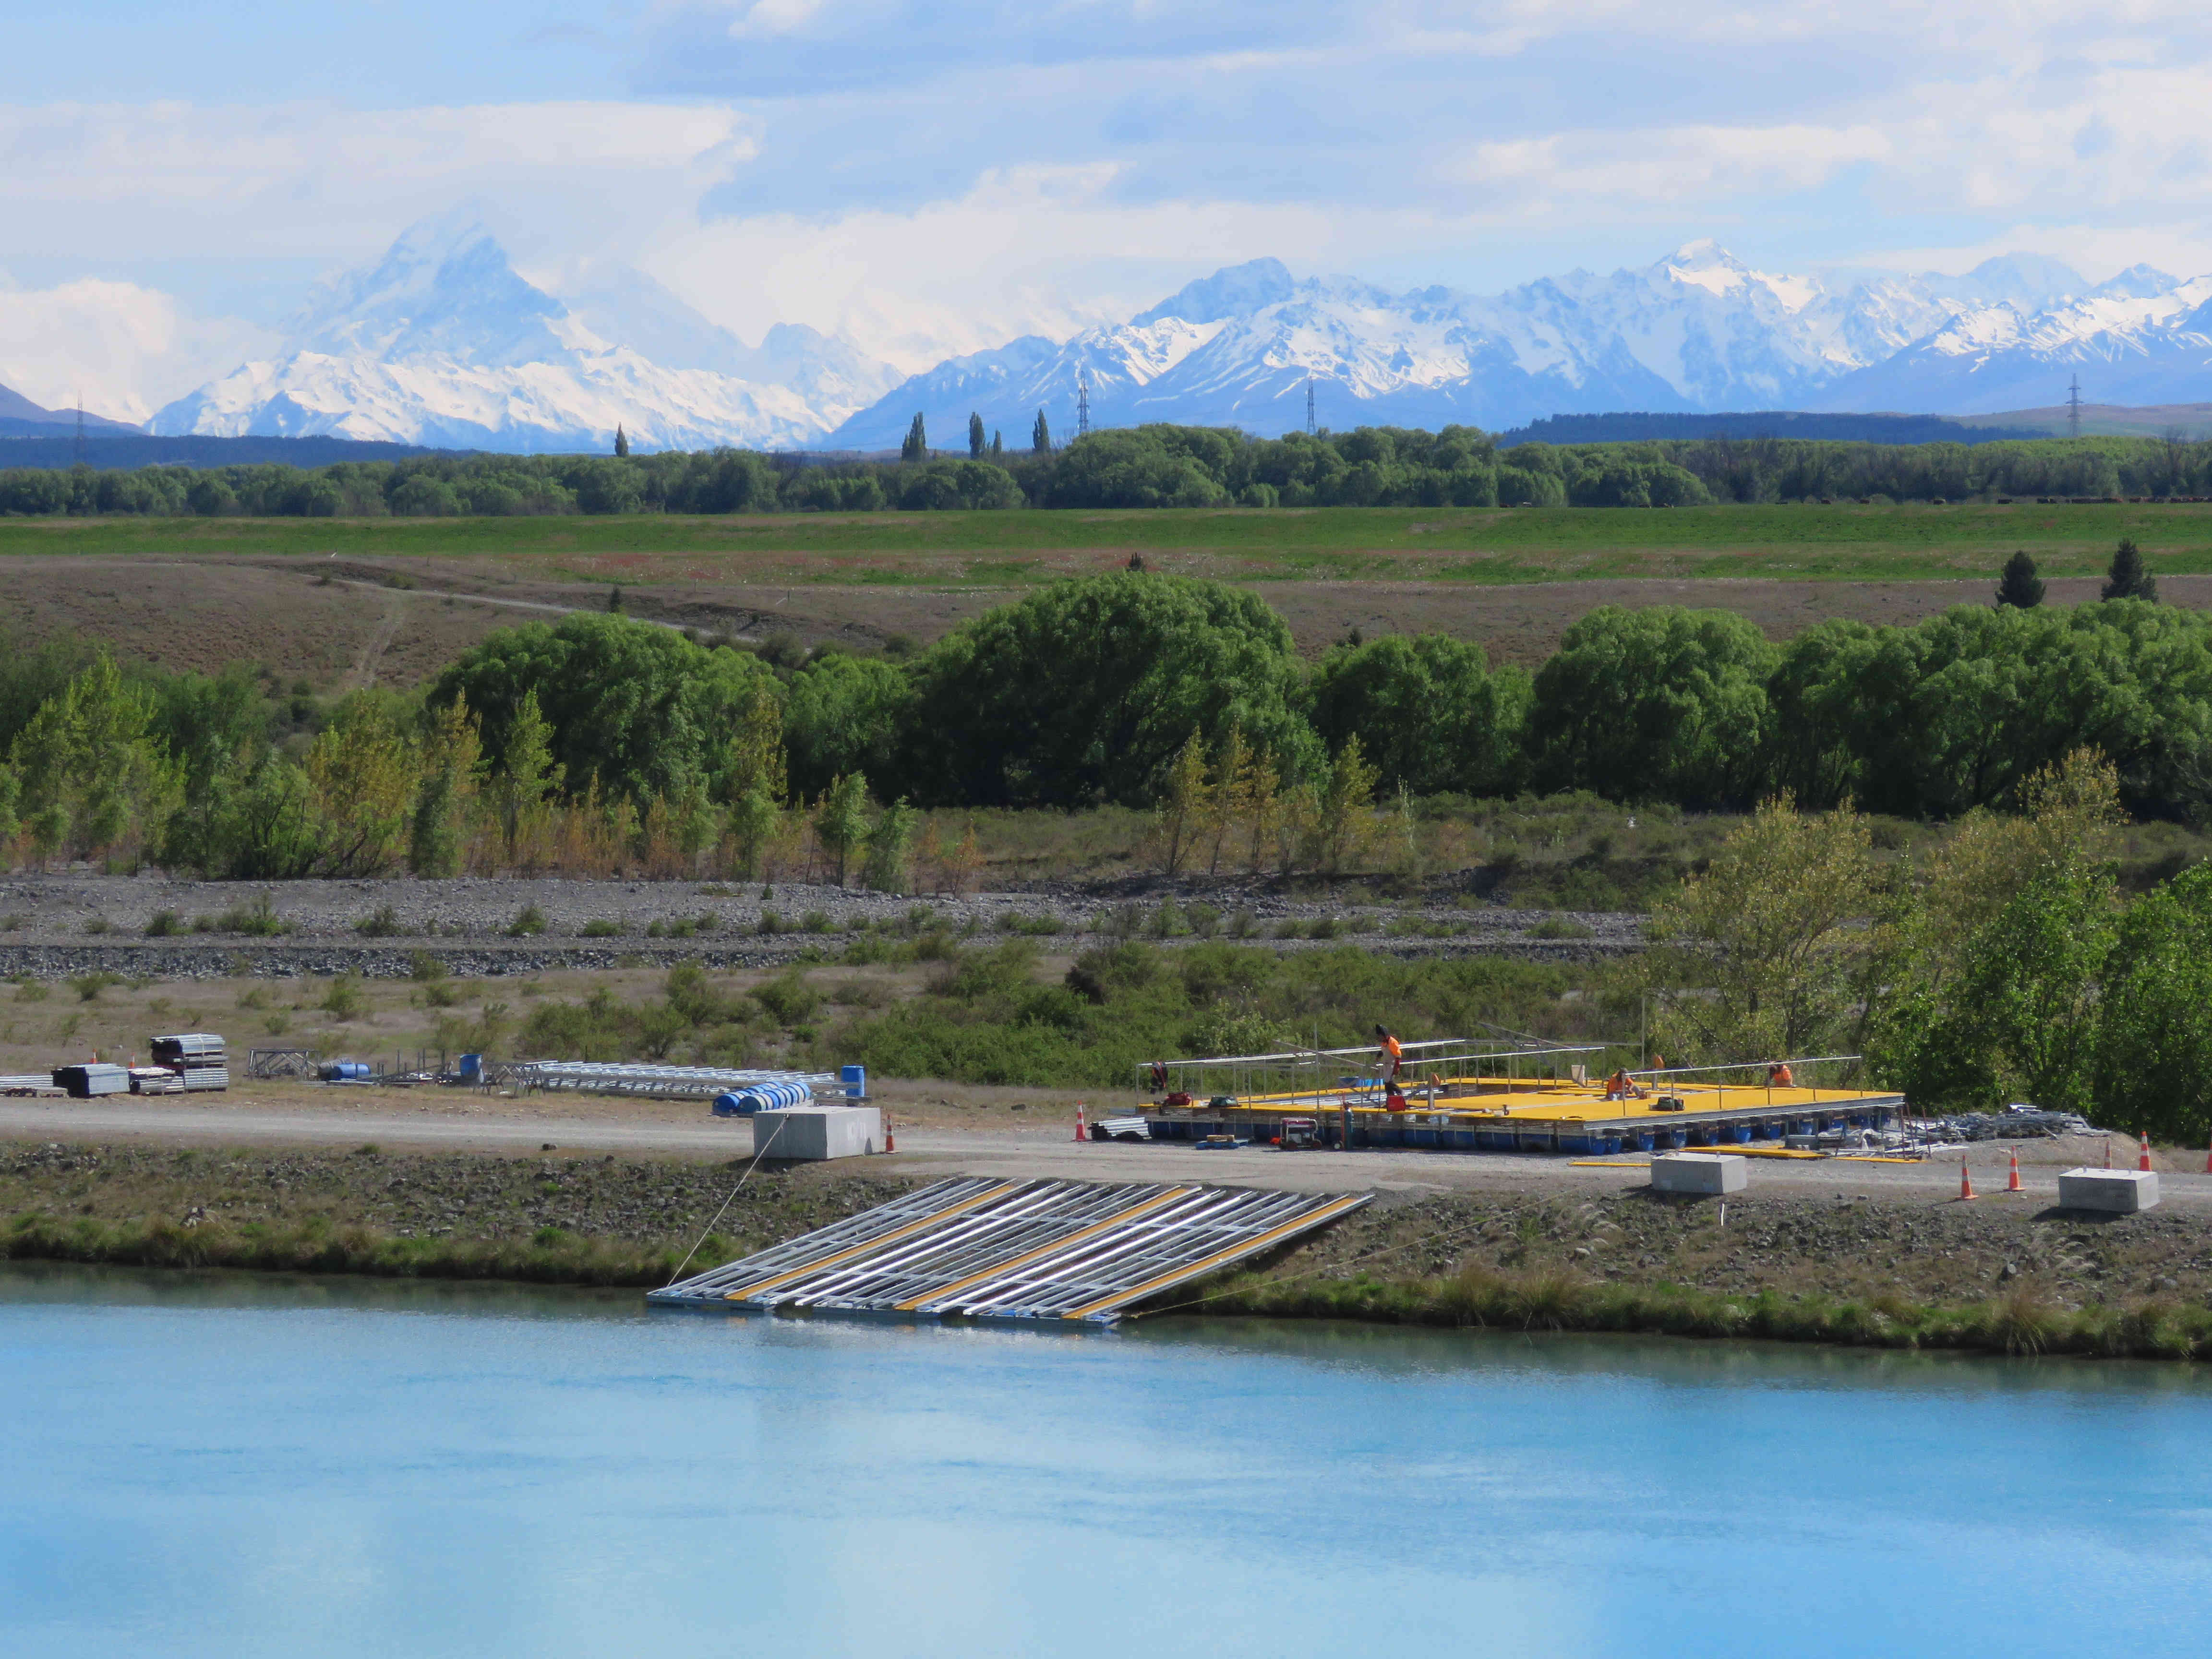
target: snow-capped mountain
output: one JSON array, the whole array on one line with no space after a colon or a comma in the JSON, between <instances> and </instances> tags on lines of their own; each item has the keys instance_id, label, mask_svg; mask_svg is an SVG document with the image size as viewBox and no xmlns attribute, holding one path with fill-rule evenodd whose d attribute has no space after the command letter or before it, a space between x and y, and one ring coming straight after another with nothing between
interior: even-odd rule
<instances>
[{"instance_id":1,"label":"snow-capped mountain","mask_svg":"<svg viewBox=\"0 0 2212 1659\"><path fill-rule=\"evenodd\" d=\"M2037 310L2001 301L1966 310L1922 340L1835 383L1821 406L1837 409L1928 410L1964 414L1990 413L2063 402L2069 380L2077 374L2092 400L2109 404L2153 405L2203 400L2212 394L2212 275L2182 282L2140 264L2082 295Z\"/></svg>"},{"instance_id":2,"label":"snow-capped mountain","mask_svg":"<svg viewBox=\"0 0 2212 1659\"><path fill-rule=\"evenodd\" d=\"M148 426L155 434L325 435L505 450L605 449L619 423L640 447L894 448L918 411L939 446L960 447L971 410L1018 450L1042 409L1057 441L1073 434L1081 384L1096 427L1164 420L1279 433L1304 426L1310 386L1323 425L1469 423L1496 430L1560 414L1796 410L1976 414L2054 404L2078 371L2086 394L2105 404L2212 401L2212 276L2183 282L2141 265L2093 289L2065 265L2027 254L1994 258L1964 276L1894 275L1840 284L1757 270L1710 241L1692 242L1648 266L1601 276L1577 270L1485 297L1438 286L1395 293L1350 277L1299 278L1273 258L1217 270L1117 325L1093 327L1062 342L1030 335L903 380L842 339L782 323L750 347L636 270L603 268L550 290L523 277L481 223L457 216L414 227L379 262L331 283L295 320L283 347L164 408Z\"/></svg>"},{"instance_id":3,"label":"snow-capped mountain","mask_svg":"<svg viewBox=\"0 0 2212 1659\"><path fill-rule=\"evenodd\" d=\"M1078 381L1088 381L1094 425L1163 419L1281 432L1304 424L1309 378L1325 425L1473 423L1496 429L1560 413L1881 407L1948 412L1942 402L1834 403L1838 388L1965 319L1999 307L2039 315L2085 286L2069 269L2029 255L1993 259L1965 276L1886 276L1835 289L1814 279L1759 272L1711 242L1692 243L1644 269L1545 278L1489 298L1435 287L1397 295L1347 278L1296 280L1277 260L1260 260L1214 273L1119 326L1094 328L1059 346L1034 336L946 363L904 384L832 434L832 445L873 449L896 443L917 410L940 441L957 437L972 410L1020 443L1040 407L1060 437L1073 424Z\"/></svg>"},{"instance_id":4,"label":"snow-capped mountain","mask_svg":"<svg viewBox=\"0 0 2212 1659\"><path fill-rule=\"evenodd\" d=\"M877 396L896 377L848 345L805 329L780 326L751 349L637 272L609 272L568 304L520 276L490 232L470 218L428 221L404 234L376 265L347 275L321 292L295 321L277 356L246 364L160 410L147 427L155 434L323 435L510 451L605 449L620 425L639 448L785 447L805 445Z\"/></svg>"}]
</instances>

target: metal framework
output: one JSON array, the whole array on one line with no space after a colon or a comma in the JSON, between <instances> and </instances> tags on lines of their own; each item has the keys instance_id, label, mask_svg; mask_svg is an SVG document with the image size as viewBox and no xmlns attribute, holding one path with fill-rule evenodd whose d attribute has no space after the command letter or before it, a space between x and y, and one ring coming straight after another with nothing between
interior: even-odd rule
<instances>
[{"instance_id":1,"label":"metal framework","mask_svg":"<svg viewBox=\"0 0 2212 1659\"><path fill-rule=\"evenodd\" d=\"M313 1079L317 1074L319 1063L314 1050L303 1048L255 1048L248 1049L247 1076L258 1079L288 1078Z\"/></svg>"},{"instance_id":2,"label":"metal framework","mask_svg":"<svg viewBox=\"0 0 2212 1659\"><path fill-rule=\"evenodd\" d=\"M767 1082L801 1082L814 1089L842 1093L838 1073L804 1073L787 1070L693 1067L648 1064L544 1061L484 1066L485 1081L548 1092L581 1092L667 1098L708 1097Z\"/></svg>"},{"instance_id":3,"label":"metal framework","mask_svg":"<svg viewBox=\"0 0 2212 1659\"><path fill-rule=\"evenodd\" d=\"M1113 1323L1134 1304L1328 1223L1370 1201L1373 1194L1309 1194L1186 1184L1105 1184L1065 1181L959 1177L946 1180L836 1224L648 1294L654 1306L718 1310L860 1312L932 1317Z\"/></svg>"},{"instance_id":4,"label":"metal framework","mask_svg":"<svg viewBox=\"0 0 2212 1659\"><path fill-rule=\"evenodd\" d=\"M1154 1061L1136 1067L1138 1090L1187 1093L1198 1101L1230 1096L1243 1103L1328 1107L1383 1099L1383 1084L1375 1070L1376 1048L1364 1046L1334 1049L1296 1049L1277 1054ZM1449 1079L1501 1079L1513 1086L1541 1082L1581 1063L1577 1057L1602 1053L1604 1045L1528 1044L1518 1039L1452 1037L1402 1043L1400 1085L1407 1093ZM1360 1062L1358 1072L1346 1072L1346 1063Z\"/></svg>"}]
</instances>

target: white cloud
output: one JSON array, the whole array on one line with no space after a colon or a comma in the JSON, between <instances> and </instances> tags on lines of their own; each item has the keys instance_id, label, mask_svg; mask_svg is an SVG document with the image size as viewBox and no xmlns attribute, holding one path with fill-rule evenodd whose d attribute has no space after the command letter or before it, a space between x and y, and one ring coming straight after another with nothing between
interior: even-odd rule
<instances>
[{"instance_id":1,"label":"white cloud","mask_svg":"<svg viewBox=\"0 0 2212 1659\"><path fill-rule=\"evenodd\" d=\"M199 319L186 315L168 295L131 283L88 278L42 289L0 288L0 382L46 408L73 409L81 396L87 411L134 422L268 343L259 331L234 320Z\"/></svg>"},{"instance_id":2,"label":"white cloud","mask_svg":"<svg viewBox=\"0 0 2212 1659\"><path fill-rule=\"evenodd\" d=\"M702 192L757 153L752 120L727 108L608 101L360 111L322 104L255 107L189 106L0 107L0 200L10 220L11 247L46 253L70 248L90 259L239 252L351 260L379 249L404 224L473 196L501 202L520 230L566 244L593 240L612 244L691 209Z\"/></svg>"},{"instance_id":3,"label":"white cloud","mask_svg":"<svg viewBox=\"0 0 2212 1659\"><path fill-rule=\"evenodd\" d=\"M646 268L700 310L750 340L779 319L846 333L863 348L909 372L1030 332L1061 336L1097 322L1120 320L1180 285L1193 271L1288 248L1306 260L1353 248L1376 225L1370 215L1336 216L1311 206L1212 201L1127 204L1112 195L1113 168L994 169L961 198L902 212L863 211L826 221L773 214L719 221L677 234L644 257Z\"/></svg>"}]
</instances>

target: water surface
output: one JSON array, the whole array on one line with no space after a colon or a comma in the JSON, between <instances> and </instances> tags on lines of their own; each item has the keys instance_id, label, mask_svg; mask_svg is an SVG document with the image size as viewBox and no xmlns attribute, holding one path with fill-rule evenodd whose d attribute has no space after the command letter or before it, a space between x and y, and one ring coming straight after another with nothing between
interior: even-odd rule
<instances>
[{"instance_id":1,"label":"water surface","mask_svg":"<svg viewBox=\"0 0 2212 1659\"><path fill-rule=\"evenodd\" d=\"M645 1313L635 1297L276 1278L0 1268L0 1653L49 1656L1255 1655L2203 1655L2212 1590L2212 1383L2186 1366L2045 1363L1662 1341L1419 1333L1298 1323L1171 1322L1095 1334Z\"/></svg>"}]
</instances>

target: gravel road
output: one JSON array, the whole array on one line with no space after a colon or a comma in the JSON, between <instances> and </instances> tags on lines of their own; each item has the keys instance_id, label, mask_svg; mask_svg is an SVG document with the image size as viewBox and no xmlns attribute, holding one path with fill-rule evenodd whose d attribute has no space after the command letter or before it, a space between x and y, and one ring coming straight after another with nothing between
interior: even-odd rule
<instances>
[{"instance_id":1,"label":"gravel road","mask_svg":"<svg viewBox=\"0 0 2212 1659\"><path fill-rule=\"evenodd\" d=\"M0 1138L46 1141L115 1140L165 1145L356 1146L514 1153L557 1149L726 1158L750 1155L751 1127L743 1120L715 1120L702 1107L562 1101L547 1104L447 1090L423 1097L332 1092L327 1104L187 1104L163 1100L64 1101L0 1099ZM1054 1120L1021 1128L896 1127L897 1152L870 1166L932 1178L949 1173L1125 1181L1191 1181L1309 1191L1370 1190L1414 1196L1462 1192L1611 1192L1648 1185L1644 1167L1633 1160L1589 1163L1519 1155L1391 1151L1282 1152L1263 1147L1202 1152L1182 1145L1076 1144L1070 1124ZM1778 1194L1864 1195L1939 1204L1956 1201L1960 1172L1955 1158L1917 1164L1754 1159L1752 1188ZM2010 1208L2052 1205L2058 1169L2101 1160L2102 1142L2023 1143L2023 1194L2006 1194L2007 1147L1982 1144L1968 1156L1980 1200ZM2212 1209L2212 1176L2170 1165L2160 1182L2166 1206Z\"/></svg>"}]
</instances>

